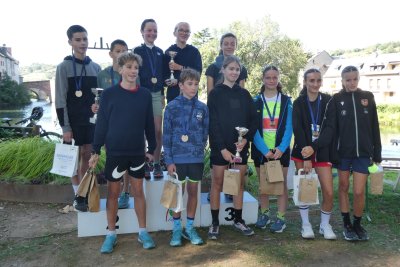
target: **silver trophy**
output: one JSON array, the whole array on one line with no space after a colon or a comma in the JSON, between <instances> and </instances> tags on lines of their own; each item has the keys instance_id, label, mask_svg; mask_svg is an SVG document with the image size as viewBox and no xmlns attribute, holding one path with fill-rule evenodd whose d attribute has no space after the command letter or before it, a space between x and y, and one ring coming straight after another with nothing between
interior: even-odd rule
<instances>
[{"instance_id":1,"label":"silver trophy","mask_svg":"<svg viewBox=\"0 0 400 267\"><path fill-rule=\"evenodd\" d=\"M243 139L243 136L247 134L248 130L247 128L243 127L235 127L238 133L238 143L241 144ZM234 162L237 163L241 163L242 161L242 157L240 155L240 151L237 150L234 158Z\"/></svg>"},{"instance_id":2,"label":"silver trophy","mask_svg":"<svg viewBox=\"0 0 400 267\"><path fill-rule=\"evenodd\" d=\"M99 105L99 102L101 94L104 89L100 88L91 88L92 93L95 95L95 104L98 105ZM90 118L90 123L91 123L95 124L97 119L97 114L96 112L92 118Z\"/></svg>"},{"instance_id":3,"label":"silver trophy","mask_svg":"<svg viewBox=\"0 0 400 267\"><path fill-rule=\"evenodd\" d=\"M174 63L174 58L177 54L177 52L175 51L168 51L168 53L171 58L170 63ZM176 79L175 78L173 72L174 74L174 70L171 69L170 72L171 72L170 76L170 80Z\"/></svg>"}]
</instances>

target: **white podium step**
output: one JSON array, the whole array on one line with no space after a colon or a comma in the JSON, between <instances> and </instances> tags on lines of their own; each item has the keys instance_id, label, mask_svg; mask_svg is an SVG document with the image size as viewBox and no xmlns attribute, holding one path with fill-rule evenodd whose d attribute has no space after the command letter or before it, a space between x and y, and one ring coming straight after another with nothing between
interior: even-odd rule
<instances>
[{"instance_id":1,"label":"white podium step","mask_svg":"<svg viewBox=\"0 0 400 267\"><path fill-rule=\"evenodd\" d=\"M167 173L164 171L164 178L155 180L153 177L149 180L144 180L143 186L146 198L146 212L147 230L151 232L163 230L172 230L173 225L172 220L172 216L169 211L160 204L160 201L165 180L167 179ZM97 236L106 234L107 230L106 203L106 199L100 199L100 212L78 212L78 237ZM134 198L130 197L129 208L125 209L119 209L118 214L119 220L116 225L118 226L117 234L133 233L137 233L139 229L137 218L134 209ZM196 226L209 226L211 223L211 218L210 205L207 199L207 193L200 193L200 184L199 182L198 195L198 201L194 224ZM258 201L247 192L244 193L243 214L243 219L249 224L253 224L257 221ZM224 225L233 223L233 204L221 192L220 224ZM185 225L187 216L185 210L181 212L182 224ZM187 202L187 190L185 190L184 199L185 207Z\"/></svg>"}]
</instances>

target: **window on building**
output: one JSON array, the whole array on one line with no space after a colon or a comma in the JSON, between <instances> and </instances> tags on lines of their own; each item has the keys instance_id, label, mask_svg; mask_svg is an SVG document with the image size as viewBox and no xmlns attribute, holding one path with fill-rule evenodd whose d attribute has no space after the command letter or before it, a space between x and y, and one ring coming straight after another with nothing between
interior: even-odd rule
<instances>
[{"instance_id":1,"label":"window on building","mask_svg":"<svg viewBox=\"0 0 400 267\"><path fill-rule=\"evenodd\" d=\"M391 88L391 79L387 79L387 89L390 90Z\"/></svg>"},{"instance_id":2,"label":"window on building","mask_svg":"<svg viewBox=\"0 0 400 267\"><path fill-rule=\"evenodd\" d=\"M381 83L380 85L381 81L380 79L377 79L377 90L380 90L380 87Z\"/></svg>"},{"instance_id":3,"label":"window on building","mask_svg":"<svg viewBox=\"0 0 400 267\"><path fill-rule=\"evenodd\" d=\"M369 89L372 90L373 88L373 79L369 79Z\"/></svg>"}]
</instances>

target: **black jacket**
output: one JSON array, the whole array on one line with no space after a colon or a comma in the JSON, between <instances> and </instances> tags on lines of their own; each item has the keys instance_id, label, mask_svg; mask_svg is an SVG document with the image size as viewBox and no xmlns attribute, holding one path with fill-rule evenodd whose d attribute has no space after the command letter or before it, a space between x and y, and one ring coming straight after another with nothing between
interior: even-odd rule
<instances>
[{"instance_id":1,"label":"black jacket","mask_svg":"<svg viewBox=\"0 0 400 267\"><path fill-rule=\"evenodd\" d=\"M292 152L292 156L299 159L311 160L311 157L307 158L303 158L301 154L302 149L307 146L312 146L315 152L315 160L319 162L330 162L335 160L330 158L330 150L333 139L333 131L328 133L329 129L326 128L326 123L323 122L327 106L332 97L321 92L318 97L320 97L319 119L316 124L320 125L320 133L319 138L312 142L312 133L311 129L312 121L307 101L307 94L300 95L293 103L293 120L294 144Z\"/></svg>"},{"instance_id":2,"label":"black jacket","mask_svg":"<svg viewBox=\"0 0 400 267\"><path fill-rule=\"evenodd\" d=\"M336 137L334 141L337 143L337 150L339 158L369 157L375 162L382 162L381 152L382 148L381 143L379 125L376 105L373 94L371 92L358 89L354 92L348 92L342 90L334 95L330 104L328 105L327 116L330 126L336 128Z\"/></svg>"}]
</instances>

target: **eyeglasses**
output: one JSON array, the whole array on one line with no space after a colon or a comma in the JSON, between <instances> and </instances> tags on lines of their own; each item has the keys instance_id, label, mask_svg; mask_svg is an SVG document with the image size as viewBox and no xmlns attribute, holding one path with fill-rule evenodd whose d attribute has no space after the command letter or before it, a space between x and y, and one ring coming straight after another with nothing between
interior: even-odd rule
<instances>
[{"instance_id":1,"label":"eyeglasses","mask_svg":"<svg viewBox=\"0 0 400 267\"><path fill-rule=\"evenodd\" d=\"M189 30L178 29L179 34L180 33L189 34L192 32Z\"/></svg>"}]
</instances>

